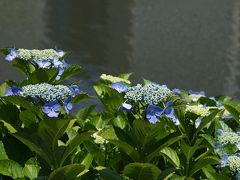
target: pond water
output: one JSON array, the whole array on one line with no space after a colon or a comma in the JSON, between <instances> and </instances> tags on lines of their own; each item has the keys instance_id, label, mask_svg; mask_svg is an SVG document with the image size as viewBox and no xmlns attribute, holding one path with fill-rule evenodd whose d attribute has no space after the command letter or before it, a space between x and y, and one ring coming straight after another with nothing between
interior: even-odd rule
<instances>
[{"instance_id":1,"label":"pond water","mask_svg":"<svg viewBox=\"0 0 240 180\"><path fill-rule=\"evenodd\" d=\"M161 84L166 84L171 88L178 88L198 90L205 90L208 95L218 95L223 94L234 96L240 96L240 0L234 0L170 0L130 0L126 1L118 0L71 0L67 1L61 0L10 0L0 0L0 47L12 45L25 48L48 48L57 47L71 52L71 56L67 59L67 63L77 63L87 70L75 79L82 83L81 88L93 93L91 87L102 73L117 75L123 72L133 72L132 82L139 82L142 77L152 80ZM24 77L13 69L1 56L0 73L0 81L7 79L19 80Z\"/></svg>"}]
</instances>

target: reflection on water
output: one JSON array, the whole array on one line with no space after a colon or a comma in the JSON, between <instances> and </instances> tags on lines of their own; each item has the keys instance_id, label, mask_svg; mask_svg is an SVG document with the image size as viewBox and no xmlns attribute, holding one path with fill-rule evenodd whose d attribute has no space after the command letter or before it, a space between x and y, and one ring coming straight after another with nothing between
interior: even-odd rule
<instances>
[{"instance_id":1,"label":"reflection on water","mask_svg":"<svg viewBox=\"0 0 240 180\"><path fill-rule=\"evenodd\" d=\"M142 77L164 84L168 84L171 88L175 87L198 90L205 90L210 94L224 94L235 95L239 94L240 86L238 82L239 56L239 42L240 4L238 0L203 0L199 1L177 0L170 1L166 0L153 1L137 0L122 1L118 0L73 0L69 1L59 0L21 0L0 0L0 46L13 44L17 47L34 48L44 48L57 47L73 52L67 62L80 64L88 70L77 78L82 84L83 89L89 90L101 73L107 73L118 74L122 72L134 72L133 81L137 82ZM2 62L0 66L0 81L7 78L20 79L21 77L12 70L8 63Z\"/></svg>"}]
</instances>

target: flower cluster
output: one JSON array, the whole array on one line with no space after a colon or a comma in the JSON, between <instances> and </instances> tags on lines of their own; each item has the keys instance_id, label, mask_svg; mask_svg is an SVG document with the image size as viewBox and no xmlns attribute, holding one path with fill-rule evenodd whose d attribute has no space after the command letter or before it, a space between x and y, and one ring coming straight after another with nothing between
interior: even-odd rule
<instances>
[{"instance_id":1,"label":"flower cluster","mask_svg":"<svg viewBox=\"0 0 240 180\"><path fill-rule=\"evenodd\" d=\"M104 80L109 81L112 83L121 82L128 84L130 84L132 83L128 80L121 78L110 75L103 74L99 77Z\"/></svg>"},{"instance_id":2,"label":"flower cluster","mask_svg":"<svg viewBox=\"0 0 240 180\"><path fill-rule=\"evenodd\" d=\"M186 108L186 112L190 112L202 117L206 116L210 114L209 108L204 106L200 104L196 105L187 105Z\"/></svg>"},{"instance_id":3,"label":"flower cluster","mask_svg":"<svg viewBox=\"0 0 240 180\"><path fill-rule=\"evenodd\" d=\"M169 90L165 85L161 85L163 86L154 83L150 83L148 84L147 84L141 88L141 91L143 99L146 104L150 104L157 105L161 102L162 102L171 94L171 90Z\"/></svg>"},{"instance_id":4,"label":"flower cluster","mask_svg":"<svg viewBox=\"0 0 240 180\"><path fill-rule=\"evenodd\" d=\"M217 167L221 167L221 168L229 166L229 167L231 171L231 172L235 173L239 173L240 171L240 153L232 154L230 155L225 153L221 155L221 164Z\"/></svg>"},{"instance_id":5,"label":"flower cluster","mask_svg":"<svg viewBox=\"0 0 240 180\"><path fill-rule=\"evenodd\" d=\"M10 96L14 95L21 96L26 98L30 98L29 97L33 99L35 103L39 103L42 105L43 103L42 110L47 116L52 117L58 117L59 114L62 106L63 105L66 112L68 115L73 106L71 102L72 97L73 97L80 93L79 88L75 85L71 86L57 85L53 85L45 83L41 83L41 84L28 85L21 87L23 88L15 87L15 86L11 88L6 91L5 96Z\"/></svg>"},{"instance_id":6,"label":"flower cluster","mask_svg":"<svg viewBox=\"0 0 240 180\"><path fill-rule=\"evenodd\" d=\"M240 151L240 132L234 133L236 132L227 132L220 129L219 128L217 132L218 136L218 141L219 142L215 143L215 150L216 152L220 150L220 147L221 149L223 145L231 144L235 144Z\"/></svg>"},{"instance_id":7,"label":"flower cluster","mask_svg":"<svg viewBox=\"0 0 240 180\"><path fill-rule=\"evenodd\" d=\"M42 84L38 84L23 86L22 88L22 92L20 92L20 96L27 97L35 98L43 100L44 102L57 101L64 101L67 97L72 96L74 95L68 86L60 85L53 85L45 83L40 83Z\"/></svg>"},{"instance_id":8,"label":"flower cluster","mask_svg":"<svg viewBox=\"0 0 240 180\"><path fill-rule=\"evenodd\" d=\"M137 102L141 100L142 100L142 94L141 90L142 86L141 84L137 84L136 86L130 87L126 90L124 98L129 101L131 102L134 101L132 102Z\"/></svg>"},{"instance_id":9,"label":"flower cluster","mask_svg":"<svg viewBox=\"0 0 240 180\"><path fill-rule=\"evenodd\" d=\"M61 50L48 49L40 50L33 49L35 50L21 49L17 49L19 50L14 49L10 49L10 50L9 54L5 57L6 60L11 61L15 59L15 58L19 58L23 60L28 61L34 64L39 68L43 68L48 69L52 68L59 69L59 72L56 78L56 80L59 80L64 71L69 65L63 60L64 59L59 60L64 56L65 52Z\"/></svg>"},{"instance_id":10,"label":"flower cluster","mask_svg":"<svg viewBox=\"0 0 240 180\"><path fill-rule=\"evenodd\" d=\"M59 50L58 52L58 50L50 49L39 50L35 49L31 50L25 49L18 49L19 55L18 57L21 59L26 60L38 60L49 59L53 59L55 55L56 56L61 57L64 55L64 52Z\"/></svg>"},{"instance_id":11,"label":"flower cluster","mask_svg":"<svg viewBox=\"0 0 240 180\"><path fill-rule=\"evenodd\" d=\"M162 86L155 83L150 83L143 86L139 84L133 87L129 87L126 91L124 98L130 101L136 102L142 100L147 104L156 105L157 105L161 102L162 102L171 94L171 90L170 90L164 85L162 85Z\"/></svg>"}]
</instances>

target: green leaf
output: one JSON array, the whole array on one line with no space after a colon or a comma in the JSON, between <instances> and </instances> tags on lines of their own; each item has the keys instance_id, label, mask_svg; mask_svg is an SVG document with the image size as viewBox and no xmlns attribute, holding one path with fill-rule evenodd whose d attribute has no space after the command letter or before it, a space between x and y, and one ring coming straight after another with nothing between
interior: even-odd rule
<instances>
[{"instance_id":1,"label":"green leaf","mask_svg":"<svg viewBox=\"0 0 240 180\"><path fill-rule=\"evenodd\" d=\"M186 137L186 135L180 135L180 136L174 133L173 133L168 136L172 137L171 136L173 137L171 138L167 141L161 145L154 151L146 157L146 161L149 162L150 162L154 157L159 156L159 153L163 148L168 147L178 141Z\"/></svg>"},{"instance_id":2,"label":"green leaf","mask_svg":"<svg viewBox=\"0 0 240 180\"><path fill-rule=\"evenodd\" d=\"M167 168L169 169L165 169L165 170L161 172L160 177L159 175L158 180L169 180L171 176L173 176L175 174L176 168Z\"/></svg>"},{"instance_id":3,"label":"green leaf","mask_svg":"<svg viewBox=\"0 0 240 180\"><path fill-rule=\"evenodd\" d=\"M149 131L150 130L148 126L150 124L145 121L140 119L136 119L135 121L134 119L133 126L133 131L136 136L139 143L143 144L144 140L147 135L147 134Z\"/></svg>"},{"instance_id":4,"label":"green leaf","mask_svg":"<svg viewBox=\"0 0 240 180\"><path fill-rule=\"evenodd\" d=\"M159 168L152 164L146 163L131 163L124 167L124 169L123 174L130 178L134 179L135 180L147 180L145 179L157 180L161 172Z\"/></svg>"},{"instance_id":5,"label":"green leaf","mask_svg":"<svg viewBox=\"0 0 240 180\"><path fill-rule=\"evenodd\" d=\"M120 74L118 77L123 79L128 80L132 74L133 73L122 73L124 74Z\"/></svg>"},{"instance_id":6,"label":"green leaf","mask_svg":"<svg viewBox=\"0 0 240 180\"><path fill-rule=\"evenodd\" d=\"M160 151L160 154L167 158L170 162L172 164L176 167L179 167L180 165L180 161L178 156L176 152L176 151L169 147L166 147Z\"/></svg>"},{"instance_id":7,"label":"green leaf","mask_svg":"<svg viewBox=\"0 0 240 180\"><path fill-rule=\"evenodd\" d=\"M17 162L10 160L4 159L6 160L0 160L0 174L7 176L9 176L13 178L13 179L22 178L24 177L23 170L23 169Z\"/></svg>"},{"instance_id":8,"label":"green leaf","mask_svg":"<svg viewBox=\"0 0 240 180\"><path fill-rule=\"evenodd\" d=\"M57 169L52 172L49 177L49 180L63 180L70 179L68 180L76 178L80 173L84 171L85 167L83 165L79 164L72 164L65 166Z\"/></svg>"},{"instance_id":9,"label":"green leaf","mask_svg":"<svg viewBox=\"0 0 240 180\"><path fill-rule=\"evenodd\" d=\"M235 121L239 124L240 124L239 116L240 114L240 105L228 99L226 99L222 104L225 108L233 117Z\"/></svg>"},{"instance_id":10,"label":"green leaf","mask_svg":"<svg viewBox=\"0 0 240 180\"><path fill-rule=\"evenodd\" d=\"M5 93L10 87L7 82L3 82L0 86L0 96L3 96Z\"/></svg>"},{"instance_id":11,"label":"green leaf","mask_svg":"<svg viewBox=\"0 0 240 180\"><path fill-rule=\"evenodd\" d=\"M145 79L144 77L143 80L144 85L151 83L152 83L152 81Z\"/></svg>"},{"instance_id":12,"label":"green leaf","mask_svg":"<svg viewBox=\"0 0 240 180\"><path fill-rule=\"evenodd\" d=\"M80 93L82 94L79 94L72 98L71 102L74 103L79 103L80 102L91 98L88 94L84 93Z\"/></svg>"},{"instance_id":13,"label":"green leaf","mask_svg":"<svg viewBox=\"0 0 240 180\"><path fill-rule=\"evenodd\" d=\"M96 170L98 170L99 175L100 173L101 178L102 178L106 180L123 180L123 179L119 174L112 170L108 168L100 166L98 166L97 168L96 166Z\"/></svg>"},{"instance_id":14,"label":"green leaf","mask_svg":"<svg viewBox=\"0 0 240 180\"><path fill-rule=\"evenodd\" d=\"M0 141L0 160L4 160L9 158L8 157L5 150L4 145L2 141Z\"/></svg>"},{"instance_id":15,"label":"green leaf","mask_svg":"<svg viewBox=\"0 0 240 180\"><path fill-rule=\"evenodd\" d=\"M93 110L95 109L97 105L96 104L80 109L76 115L77 121L85 121Z\"/></svg>"},{"instance_id":16,"label":"green leaf","mask_svg":"<svg viewBox=\"0 0 240 180\"><path fill-rule=\"evenodd\" d=\"M25 132L18 132L14 134L11 135L14 136L16 138L28 147L30 150L35 152L36 153L47 162L50 167L53 167L53 165L52 165L50 157L46 154L39 144L36 143L33 139L32 135L24 133Z\"/></svg>"},{"instance_id":17,"label":"green leaf","mask_svg":"<svg viewBox=\"0 0 240 180\"><path fill-rule=\"evenodd\" d=\"M22 122L23 122L24 126L24 127L28 127L37 122L37 118L36 116L33 112L29 110L25 110L25 111L20 112L19 117Z\"/></svg>"},{"instance_id":18,"label":"green leaf","mask_svg":"<svg viewBox=\"0 0 240 180\"><path fill-rule=\"evenodd\" d=\"M115 140L107 139L109 142L117 146L118 147L132 159L133 161L138 162L140 157L139 156L138 151L133 148L135 147L133 147L127 143L119 140Z\"/></svg>"},{"instance_id":19,"label":"green leaf","mask_svg":"<svg viewBox=\"0 0 240 180\"><path fill-rule=\"evenodd\" d=\"M60 163L60 166L62 166L67 157L81 144L90 137L91 133L87 132L84 133L80 134L79 134L75 136L76 137L72 139L68 145L64 150Z\"/></svg>"},{"instance_id":20,"label":"green leaf","mask_svg":"<svg viewBox=\"0 0 240 180\"><path fill-rule=\"evenodd\" d=\"M105 85L96 85L98 86L94 86L95 91L97 95L108 111L112 112L116 112L117 110L121 105L124 101L124 99L122 95L120 94L115 90Z\"/></svg>"},{"instance_id":21,"label":"green leaf","mask_svg":"<svg viewBox=\"0 0 240 180\"><path fill-rule=\"evenodd\" d=\"M35 68L31 63L21 59L17 58L15 60L14 58L13 65L13 66L20 70L22 72L29 77L31 74L31 73L35 71Z\"/></svg>"},{"instance_id":22,"label":"green leaf","mask_svg":"<svg viewBox=\"0 0 240 180\"><path fill-rule=\"evenodd\" d=\"M79 74L83 69L83 68L77 65L72 65L70 66L66 69L65 70L61 76L60 80L57 81L58 83L70 78Z\"/></svg>"},{"instance_id":23,"label":"green leaf","mask_svg":"<svg viewBox=\"0 0 240 180\"><path fill-rule=\"evenodd\" d=\"M50 119L52 120L47 119L46 120L42 120L39 125L38 132L39 137L40 137L45 144L49 144L48 145L54 152L56 148L57 147L59 138L63 136L63 135L66 131L68 127L70 122L71 122L70 120L56 119Z\"/></svg>"},{"instance_id":24,"label":"green leaf","mask_svg":"<svg viewBox=\"0 0 240 180\"><path fill-rule=\"evenodd\" d=\"M202 117L202 122L201 123L195 132L193 136L193 139L195 139L200 131L209 123L214 120L215 116L219 113L219 110L214 110L211 114L203 118Z\"/></svg>"},{"instance_id":25,"label":"green leaf","mask_svg":"<svg viewBox=\"0 0 240 180\"><path fill-rule=\"evenodd\" d=\"M32 73L29 77L27 81L26 81L21 85L33 84L42 83L47 82L45 83L49 83L53 82L58 74L58 70L56 69L45 69L41 68L39 69L38 69Z\"/></svg>"},{"instance_id":26,"label":"green leaf","mask_svg":"<svg viewBox=\"0 0 240 180\"><path fill-rule=\"evenodd\" d=\"M190 177L203 168L208 164L219 164L219 159L217 157L213 156L208 156L204 158L199 160L194 164L189 173L189 175Z\"/></svg>"},{"instance_id":27,"label":"green leaf","mask_svg":"<svg viewBox=\"0 0 240 180\"><path fill-rule=\"evenodd\" d=\"M38 174L41 168L38 164L35 158L30 158L25 164L24 169L23 167L23 172L25 176L32 180L33 179L37 178L38 176Z\"/></svg>"}]
</instances>

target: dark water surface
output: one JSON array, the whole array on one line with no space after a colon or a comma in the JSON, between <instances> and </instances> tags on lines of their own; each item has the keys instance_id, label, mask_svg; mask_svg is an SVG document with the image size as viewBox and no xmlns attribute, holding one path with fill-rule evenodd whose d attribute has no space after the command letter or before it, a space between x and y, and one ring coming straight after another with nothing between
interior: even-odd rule
<instances>
[{"instance_id":1,"label":"dark water surface","mask_svg":"<svg viewBox=\"0 0 240 180\"><path fill-rule=\"evenodd\" d=\"M87 71L77 78L82 84L82 88L91 92L91 87L102 73L112 74L116 75L122 72L133 72L133 82L139 82L142 77L167 85L172 88L180 88L198 90L205 90L210 95L224 94L234 96L240 96L240 0L234 0L128 0L46 0L0 0L0 47L13 45L17 47L30 48L48 48L57 47L73 52L67 62L82 65ZM24 76L15 72L8 62L0 59L0 81L7 79L20 79Z\"/></svg>"}]
</instances>

